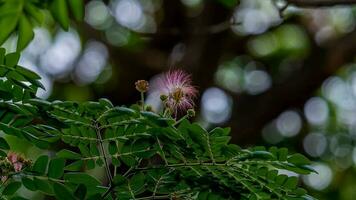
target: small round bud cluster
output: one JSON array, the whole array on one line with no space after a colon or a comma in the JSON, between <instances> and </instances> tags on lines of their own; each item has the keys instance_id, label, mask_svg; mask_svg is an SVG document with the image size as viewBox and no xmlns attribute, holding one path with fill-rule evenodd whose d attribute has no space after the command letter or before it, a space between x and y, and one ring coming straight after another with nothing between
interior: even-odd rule
<instances>
[{"instance_id":1,"label":"small round bud cluster","mask_svg":"<svg viewBox=\"0 0 356 200\"><path fill-rule=\"evenodd\" d=\"M135 84L136 90L138 90L138 91L143 93L148 91L149 87L149 85L148 81L144 80L137 80Z\"/></svg>"}]
</instances>

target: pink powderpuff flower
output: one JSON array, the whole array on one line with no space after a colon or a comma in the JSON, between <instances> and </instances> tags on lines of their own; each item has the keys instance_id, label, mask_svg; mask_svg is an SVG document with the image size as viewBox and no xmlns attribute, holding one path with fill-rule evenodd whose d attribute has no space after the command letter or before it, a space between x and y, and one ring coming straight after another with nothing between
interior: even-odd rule
<instances>
[{"instance_id":1,"label":"pink powderpuff flower","mask_svg":"<svg viewBox=\"0 0 356 200\"><path fill-rule=\"evenodd\" d=\"M11 163L16 173L17 172L18 172L22 170L23 166L23 158L19 156L15 153L11 152L9 152L7 156L7 158Z\"/></svg>"},{"instance_id":2,"label":"pink powderpuff flower","mask_svg":"<svg viewBox=\"0 0 356 200\"><path fill-rule=\"evenodd\" d=\"M194 107L194 100L197 96L198 92L196 88L192 85L192 81L191 76L182 70L177 70L169 71L162 76L159 80L157 89L159 90L161 95L165 95L166 97L165 102L166 106L172 110L176 114L178 112L182 112Z\"/></svg>"}]
</instances>

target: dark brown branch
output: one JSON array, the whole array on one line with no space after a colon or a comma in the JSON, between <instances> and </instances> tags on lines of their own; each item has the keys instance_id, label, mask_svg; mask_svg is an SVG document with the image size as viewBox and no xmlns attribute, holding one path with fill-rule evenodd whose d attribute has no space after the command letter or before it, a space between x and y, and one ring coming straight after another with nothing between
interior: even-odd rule
<instances>
[{"instance_id":1,"label":"dark brown branch","mask_svg":"<svg viewBox=\"0 0 356 200\"><path fill-rule=\"evenodd\" d=\"M339 5L349 5L356 4L356 0L287 0L288 3L299 7L325 7Z\"/></svg>"}]
</instances>

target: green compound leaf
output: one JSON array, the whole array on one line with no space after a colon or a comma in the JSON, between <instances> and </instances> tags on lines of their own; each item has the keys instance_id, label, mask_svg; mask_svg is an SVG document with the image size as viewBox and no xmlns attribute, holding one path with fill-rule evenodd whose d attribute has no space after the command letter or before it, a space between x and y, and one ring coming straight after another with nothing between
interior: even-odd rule
<instances>
[{"instance_id":1,"label":"green compound leaf","mask_svg":"<svg viewBox=\"0 0 356 200\"><path fill-rule=\"evenodd\" d=\"M69 26L69 15L67 5L67 1L65 0L53 0L50 6L50 10L52 14L56 21L58 21L58 22L64 30L68 30Z\"/></svg>"},{"instance_id":2,"label":"green compound leaf","mask_svg":"<svg viewBox=\"0 0 356 200\"><path fill-rule=\"evenodd\" d=\"M65 163L65 159L61 158L57 158L50 160L50 161L48 169L48 177L53 178L61 178L64 172Z\"/></svg>"},{"instance_id":3,"label":"green compound leaf","mask_svg":"<svg viewBox=\"0 0 356 200\"><path fill-rule=\"evenodd\" d=\"M10 148L9 144L7 142L4 138L0 138L0 149L5 150L9 150Z\"/></svg>"},{"instance_id":4,"label":"green compound leaf","mask_svg":"<svg viewBox=\"0 0 356 200\"><path fill-rule=\"evenodd\" d=\"M14 182L9 183L4 189L2 193L4 195L11 195L15 193L21 186L22 185L21 182L14 181Z\"/></svg>"},{"instance_id":5,"label":"green compound leaf","mask_svg":"<svg viewBox=\"0 0 356 200\"><path fill-rule=\"evenodd\" d=\"M84 4L83 0L67 0L68 3L71 10L73 14L73 15L77 21L82 21L84 17Z\"/></svg>"},{"instance_id":6,"label":"green compound leaf","mask_svg":"<svg viewBox=\"0 0 356 200\"><path fill-rule=\"evenodd\" d=\"M33 28L31 24L27 18L25 17L27 16L21 16L19 22L19 36L17 44L17 50L20 51L22 50L33 40L34 36Z\"/></svg>"},{"instance_id":7,"label":"green compound leaf","mask_svg":"<svg viewBox=\"0 0 356 200\"><path fill-rule=\"evenodd\" d=\"M82 158L81 157L81 155L77 153L66 149L63 149L57 153L57 157L66 159L70 159L74 160Z\"/></svg>"},{"instance_id":8,"label":"green compound leaf","mask_svg":"<svg viewBox=\"0 0 356 200\"><path fill-rule=\"evenodd\" d=\"M56 194L56 198L59 200L76 200L76 199L72 193L67 187L60 183L54 183L53 186L54 193Z\"/></svg>"},{"instance_id":9,"label":"green compound leaf","mask_svg":"<svg viewBox=\"0 0 356 200\"><path fill-rule=\"evenodd\" d=\"M17 33L18 37L17 44L17 51L21 51L27 47L29 43L33 40L34 36L34 32L33 30L36 25L41 25L45 20L45 16L46 10L49 10L56 22L57 21L64 30L68 30L70 22L68 9L72 10L73 17L78 21L82 21L84 17L84 4L83 0L59 0L43 1L21 0L4 0L0 2L0 45L2 45L9 37L15 33Z\"/></svg>"},{"instance_id":10,"label":"green compound leaf","mask_svg":"<svg viewBox=\"0 0 356 200\"><path fill-rule=\"evenodd\" d=\"M41 174L45 174L47 169L48 160L49 160L48 156L44 155L43 155L38 158L37 159L32 168L32 171L36 172L41 175Z\"/></svg>"}]
</instances>

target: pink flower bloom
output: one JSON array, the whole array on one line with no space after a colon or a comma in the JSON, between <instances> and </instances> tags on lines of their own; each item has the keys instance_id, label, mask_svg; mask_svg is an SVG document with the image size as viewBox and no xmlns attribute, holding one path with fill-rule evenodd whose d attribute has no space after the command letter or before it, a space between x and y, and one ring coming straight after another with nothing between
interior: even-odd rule
<instances>
[{"instance_id":1,"label":"pink flower bloom","mask_svg":"<svg viewBox=\"0 0 356 200\"><path fill-rule=\"evenodd\" d=\"M15 153L11 152L9 152L7 156L8 161L9 160L13 167L16 173L17 172L18 172L22 170L24 164L23 161L24 161L22 157L21 157Z\"/></svg>"},{"instance_id":2,"label":"pink flower bloom","mask_svg":"<svg viewBox=\"0 0 356 200\"><path fill-rule=\"evenodd\" d=\"M158 89L162 95L168 96L166 100L165 99L166 106L176 113L179 111L186 111L186 110L194 107L194 100L197 96L198 92L196 88L192 84L191 76L184 71L177 69L179 70L170 71L164 74L159 80L158 85Z\"/></svg>"},{"instance_id":3,"label":"pink flower bloom","mask_svg":"<svg viewBox=\"0 0 356 200\"><path fill-rule=\"evenodd\" d=\"M17 154L11 152L9 153L8 153L7 157L10 162L12 163L16 163L18 159L18 158Z\"/></svg>"}]
</instances>

